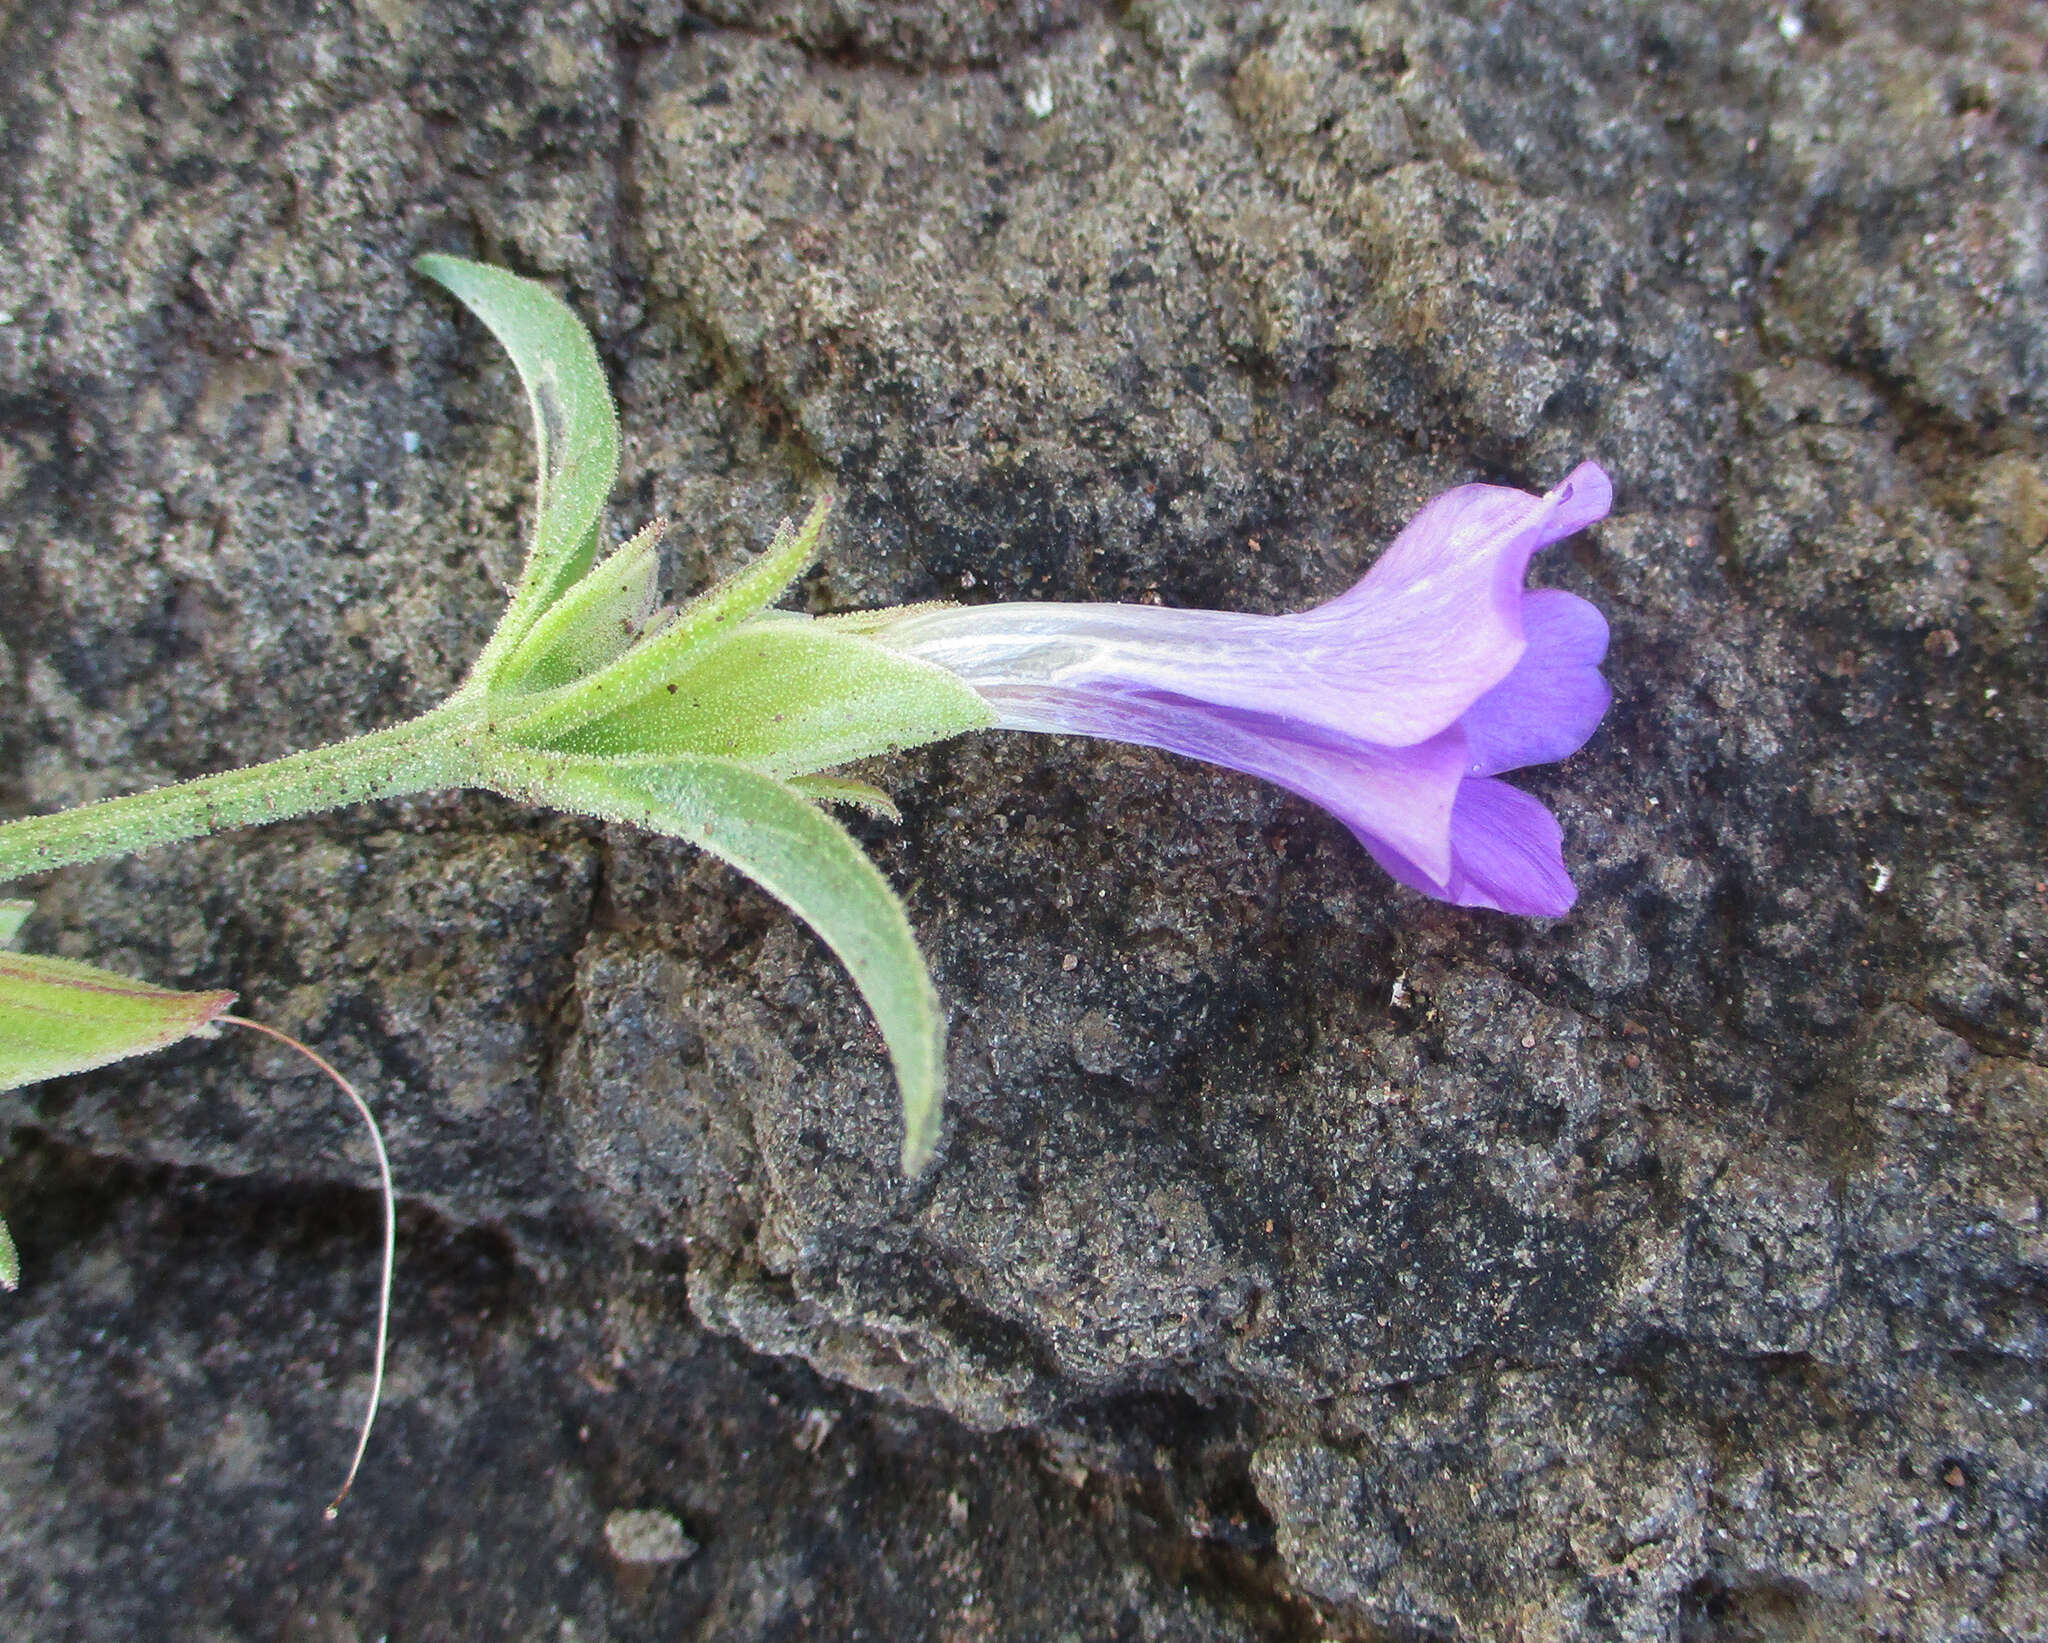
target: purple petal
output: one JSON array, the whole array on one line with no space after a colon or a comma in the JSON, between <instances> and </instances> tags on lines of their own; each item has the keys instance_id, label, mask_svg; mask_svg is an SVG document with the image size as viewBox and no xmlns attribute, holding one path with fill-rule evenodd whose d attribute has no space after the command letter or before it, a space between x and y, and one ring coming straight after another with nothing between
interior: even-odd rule
<instances>
[{"instance_id":1,"label":"purple petal","mask_svg":"<svg viewBox=\"0 0 2048 1643\"><path fill-rule=\"evenodd\" d=\"M1452 867L1444 879L1433 879L1410 860L1366 833L1357 837L1377 863L1407 887L1466 908L1486 908L1537 918L1560 918L1580 896L1565 868L1565 833L1545 806L1520 788L1472 775L1460 789L1449 820Z\"/></svg>"},{"instance_id":2,"label":"purple petal","mask_svg":"<svg viewBox=\"0 0 2048 1643\"><path fill-rule=\"evenodd\" d=\"M1407 526L1361 581L1341 597L1290 621L1305 625L1339 620L1358 659L1332 674L1332 688L1377 691L1347 724L1359 738L1399 746L1435 733L1508 675L1523 653L1522 581L1533 553L1601 518L1611 504L1612 486L1599 466L1586 462L1544 498L1501 486L1462 486L1434 500Z\"/></svg>"},{"instance_id":3,"label":"purple petal","mask_svg":"<svg viewBox=\"0 0 2048 1643\"><path fill-rule=\"evenodd\" d=\"M1481 484L1460 486L1435 498L1409 522L1358 584L1320 610L1432 594L1443 577L1466 581L1475 570L1490 578L1508 616L1532 554L1605 517L1613 500L1611 483L1597 463L1581 463L1562 483L1540 498L1518 489Z\"/></svg>"},{"instance_id":4,"label":"purple petal","mask_svg":"<svg viewBox=\"0 0 2048 1643\"><path fill-rule=\"evenodd\" d=\"M1580 464L1546 497L1556 505L1537 547L1546 547L1604 519L1612 508L1613 490L1611 481L1599 464L1588 461Z\"/></svg>"},{"instance_id":5,"label":"purple petal","mask_svg":"<svg viewBox=\"0 0 2048 1643\"><path fill-rule=\"evenodd\" d=\"M1608 645L1608 625L1599 611L1586 601L1563 591L1541 590L1524 595L1521 614L1527 647L1510 675L1470 707L1461 719L1471 756L1470 772L1482 776L1563 759L1581 747L1596 728L1611 700L1611 690L1598 671Z\"/></svg>"},{"instance_id":6,"label":"purple petal","mask_svg":"<svg viewBox=\"0 0 2048 1643\"><path fill-rule=\"evenodd\" d=\"M1461 905L1494 907L1505 912L1534 916L1561 916L1575 903L1577 891L1562 861L1562 830L1553 814L1539 800L1512 786L1492 779L1472 778L1461 785L1452 817L1454 869L1450 885L1453 900Z\"/></svg>"},{"instance_id":7,"label":"purple petal","mask_svg":"<svg viewBox=\"0 0 2048 1643\"><path fill-rule=\"evenodd\" d=\"M1577 893L1562 860L1562 832L1555 818L1539 800L1505 783L1487 778L1469 778L1458 791L1451 822L1452 871L1442 879L1433 879L1413 862L1366 833L1358 835L1370 854L1397 880L1425 894L1463 906L1489 908L1525 916L1560 916L1572 907Z\"/></svg>"},{"instance_id":8,"label":"purple petal","mask_svg":"<svg viewBox=\"0 0 2048 1643\"><path fill-rule=\"evenodd\" d=\"M1323 736L1269 717L1158 694L1093 691L1083 694L1020 685L984 689L1001 728L1088 735L1157 747L1268 779L1331 811L1361 837L1373 838L1444 879L1452 874L1453 809L1470 759L1462 731L1455 726L1422 744L1395 750Z\"/></svg>"}]
</instances>

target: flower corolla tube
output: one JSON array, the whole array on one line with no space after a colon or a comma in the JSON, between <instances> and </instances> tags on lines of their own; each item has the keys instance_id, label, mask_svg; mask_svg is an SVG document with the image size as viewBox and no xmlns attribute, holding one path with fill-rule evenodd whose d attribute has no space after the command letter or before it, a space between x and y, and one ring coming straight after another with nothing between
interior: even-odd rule
<instances>
[{"instance_id":1,"label":"flower corolla tube","mask_svg":"<svg viewBox=\"0 0 2048 1643\"><path fill-rule=\"evenodd\" d=\"M1539 800L1496 778L1505 771L1566 758L1589 738L1611 699L1600 669L1609 629L1596 607L1569 592L1523 588L1532 554L1606 516L1613 491L1604 471L1586 462L1546 496L1481 483L1457 487L1426 505L1350 591L1306 612L1275 616L1109 604L1014 603L917 609L871 632L876 641L954 672L986 699L1000 728L1093 736L1160 748L1269 779L1336 814L1394 879L1448 903L1528 915L1562 915L1576 900L1556 819Z\"/></svg>"}]
</instances>

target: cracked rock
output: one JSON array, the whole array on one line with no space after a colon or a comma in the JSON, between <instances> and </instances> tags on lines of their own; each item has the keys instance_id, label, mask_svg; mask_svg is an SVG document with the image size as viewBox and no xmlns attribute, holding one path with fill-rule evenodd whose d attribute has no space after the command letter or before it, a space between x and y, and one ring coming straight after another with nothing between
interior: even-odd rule
<instances>
[{"instance_id":1,"label":"cracked rock","mask_svg":"<svg viewBox=\"0 0 2048 1643\"><path fill-rule=\"evenodd\" d=\"M623 408L615 534L667 515L664 583L683 596L741 563L820 488L840 497L831 543L792 599L813 612L928 598L1130 600L1279 612L1345 589L1422 501L1471 479L1542 488L1588 457L1615 475L1616 514L1535 567L1609 613L1616 706L1582 754L1519 779L1558 811L1582 899L1552 923L1452 910L1393 887L1334 820L1253 780L1133 747L989 734L868 766L905 820L852 824L905 897L951 1015L948 1129L926 1180L898 1179L896 1098L878 1036L831 958L772 901L679 846L462 795L374 807L34 880L30 944L178 985L225 987L356 1074L383 1116L404 1201L396 1373L365 1476L333 1536L315 1521L366 1387L369 1164L328 1091L271 1049L225 1040L9 1096L0 1196L25 1252L0 1477L10 1549L0 1635L418 1635L657 1637L1940 1639L2044 1636L2047 1441L2048 789L2044 13L2013 5L1139 0L1139 4L384 0L358 8L34 0L0 22L0 802L17 814L258 760L418 712L459 680L517 571L532 474L515 377L478 328L408 270L429 249L483 256L550 281L591 324ZM696 1554L652 1568L606 1551L605 1523L643 1512L686 1529Z\"/></svg>"}]
</instances>

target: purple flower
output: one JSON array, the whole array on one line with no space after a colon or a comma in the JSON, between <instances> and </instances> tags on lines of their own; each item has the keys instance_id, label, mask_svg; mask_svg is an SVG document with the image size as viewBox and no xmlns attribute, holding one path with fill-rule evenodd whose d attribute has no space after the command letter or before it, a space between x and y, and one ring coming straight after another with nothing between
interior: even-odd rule
<instances>
[{"instance_id":1,"label":"purple flower","mask_svg":"<svg viewBox=\"0 0 2048 1643\"><path fill-rule=\"evenodd\" d=\"M988 701L1003 728L1096 736L1162 748L1271 779L1336 814L1395 879L1449 903L1534 915L1560 915L1577 895L1561 859L1561 828L1541 802L1495 778L1500 772L1565 758L1589 738L1611 699L1598 667L1607 647L1607 624L1595 607L1570 593L1522 588L1532 554L1605 516L1612 486L1597 464L1584 463L1546 497L1493 485L1464 485L1431 501L1350 591L1305 613L1270 616L1104 604L1012 603L914 612L873 633L876 640L957 673Z\"/></svg>"}]
</instances>

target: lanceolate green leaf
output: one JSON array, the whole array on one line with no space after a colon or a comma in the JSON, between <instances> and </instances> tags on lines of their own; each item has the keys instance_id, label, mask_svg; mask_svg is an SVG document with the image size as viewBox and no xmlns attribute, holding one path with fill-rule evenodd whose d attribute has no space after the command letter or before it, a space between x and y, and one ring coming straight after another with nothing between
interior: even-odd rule
<instances>
[{"instance_id":1,"label":"lanceolate green leaf","mask_svg":"<svg viewBox=\"0 0 2048 1643\"><path fill-rule=\"evenodd\" d=\"M0 952L0 1090L89 1069L158 1049L202 1030L233 1003L236 995L226 991L197 993L170 991L71 960Z\"/></svg>"},{"instance_id":2,"label":"lanceolate green leaf","mask_svg":"<svg viewBox=\"0 0 2048 1643\"><path fill-rule=\"evenodd\" d=\"M903 1168L914 1176L929 1162L939 1129L943 1091L944 1026L940 1005L902 904L850 835L787 784L719 759L585 760L537 754L506 767L515 797L543 791L552 804L689 840L741 870L806 920L846 966L877 1019L894 1065L904 1107Z\"/></svg>"},{"instance_id":3,"label":"lanceolate green leaf","mask_svg":"<svg viewBox=\"0 0 2048 1643\"><path fill-rule=\"evenodd\" d=\"M602 756L676 753L732 759L784 779L988 727L995 717L985 701L954 674L887 650L868 640L798 620L748 623L683 655L674 673L640 697L550 743L565 751ZM528 741L523 726L508 731L515 740Z\"/></svg>"},{"instance_id":4,"label":"lanceolate green leaf","mask_svg":"<svg viewBox=\"0 0 2048 1643\"><path fill-rule=\"evenodd\" d=\"M472 679L489 683L499 663L545 610L589 568L595 556L599 523L618 469L619 434L615 411L602 366L588 332L570 309L546 287L503 270L438 253L420 258L415 266L454 294L490 329L511 356L526 389L533 418L539 473L534 542L507 612L472 672Z\"/></svg>"}]
</instances>

